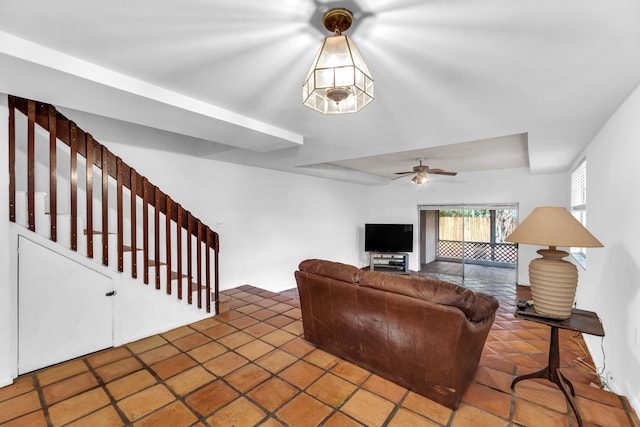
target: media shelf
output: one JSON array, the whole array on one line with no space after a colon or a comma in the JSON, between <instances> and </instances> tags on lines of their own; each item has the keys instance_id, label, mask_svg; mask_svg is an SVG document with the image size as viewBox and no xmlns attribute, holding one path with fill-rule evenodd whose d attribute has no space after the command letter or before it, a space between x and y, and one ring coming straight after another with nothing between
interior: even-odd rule
<instances>
[{"instance_id":1,"label":"media shelf","mask_svg":"<svg viewBox=\"0 0 640 427\"><path fill-rule=\"evenodd\" d=\"M409 253L393 252L370 252L370 270L400 274L410 274L409 267Z\"/></svg>"}]
</instances>

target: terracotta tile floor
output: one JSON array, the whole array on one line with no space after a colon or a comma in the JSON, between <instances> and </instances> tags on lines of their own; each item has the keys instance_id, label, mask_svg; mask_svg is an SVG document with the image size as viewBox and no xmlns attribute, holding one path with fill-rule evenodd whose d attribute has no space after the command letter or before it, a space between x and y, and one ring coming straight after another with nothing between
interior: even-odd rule
<instances>
[{"instance_id":1,"label":"terracotta tile floor","mask_svg":"<svg viewBox=\"0 0 640 427\"><path fill-rule=\"evenodd\" d=\"M295 290L277 294L248 286L222 292L221 315L120 347L109 349L19 377L13 385L0 389L0 426L231 426L475 426L577 426L561 392L551 383L541 380L528 380L519 383L513 393L510 384L515 375L536 370L546 364L549 328L539 324L515 319L513 315L516 296L526 297L526 288L475 279L464 285L496 295L500 302L500 307L476 375L457 411L453 411L317 348L302 339L301 313ZM638 420L626 399L597 387L598 378L584 366L592 361L579 334L561 331L563 373L572 380L577 392L577 405L586 426L638 426Z\"/></svg>"}]
</instances>

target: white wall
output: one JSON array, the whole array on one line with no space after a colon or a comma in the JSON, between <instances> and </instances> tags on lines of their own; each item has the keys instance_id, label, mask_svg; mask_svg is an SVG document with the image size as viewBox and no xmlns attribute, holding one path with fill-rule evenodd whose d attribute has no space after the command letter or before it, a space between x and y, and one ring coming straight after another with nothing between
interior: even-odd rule
<instances>
[{"instance_id":1,"label":"white wall","mask_svg":"<svg viewBox=\"0 0 640 427\"><path fill-rule=\"evenodd\" d=\"M528 216L536 206L566 206L569 184L567 173L558 174L533 175L525 168L484 172L460 173L455 177L432 177L430 184L418 192L409 179L394 181L391 185L374 189L369 200L370 208L367 219L372 222L397 222L414 224L414 252L410 258L411 269L419 269L419 260L417 254L419 243L417 227L419 222L418 205L506 203L518 203L520 220ZM539 256L534 252L541 247L520 244L518 268L518 283L528 284L528 265L530 260Z\"/></svg>"},{"instance_id":2,"label":"white wall","mask_svg":"<svg viewBox=\"0 0 640 427\"><path fill-rule=\"evenodd\" d=\"M599 368L603 368L610 387L616 392L627 396L636 410L640 410L640 246L640 171L640 87L622 105L595 137L587 149L587 228L604 244L604 248L587 249L587 269L580 272L580 281L578 287L578 306L597 312L601 318L605 329L604 355L600 348L600 338L587 338L590 351Z\"/></svg>"},{"instance_id":3,"label":"white wall","mask_svg":"<svg viewBox=\"0 0 640 427\"><path fill-rule=\"evenodd\" d=\"M273 291L285 290L296 286L293 274L300 262L307 258L323 258L358 264L360 252L358 227L362 227L369 187L312 177L200 159L196 157L130 146L125 143L100 140L107 147L190 211L220 235L220 289L226 289L249 284Z\"/></svg>"},{"instance_id":4,"label":"white wall","mask_svg":"<svg viewBox=\"0 0 640 427\"><path fill-rule=\"evenodd\" d=\"M11 345L14 341L15 328L7 327L7 325L15 325L16 306L16 297L13 293L13 289L9 264L10 255L9 246L9 234L8 189L9 189L7 168L8 162L8 118L7 96L0 94L0 148L0 203L0 387L11 383L15 366L15 348Z\"/></svg>"}]
</instances>

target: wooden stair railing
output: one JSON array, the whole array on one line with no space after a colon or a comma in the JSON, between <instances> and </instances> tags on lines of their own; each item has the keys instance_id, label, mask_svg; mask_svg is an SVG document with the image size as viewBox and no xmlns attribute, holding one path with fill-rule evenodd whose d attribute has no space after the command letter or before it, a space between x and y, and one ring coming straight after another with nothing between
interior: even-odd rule
<instances>
[{"instance_id":1,"label":"wooden stair railing","mask_svg":"<svg viewBox=\"0 0 640 427\"><path fill-rule=\"evenodd\" d=\"M143 249L143 282L149 284L149 268L160 263L161 235L160 214L165 215L165 240L167 272L166 277L166 293L171 294L171 280L177 280L177 299L183 299L182 280L187 277L187 303L192 304L192 293L197 290L197 307L202 308L202 291L204 286L206 298L206 311L211 312L211 267L214 271L213 286L213 296L216 314L219 309L219 280L218 269L219 235L157 187L58 111L51 105L9 95L9 216L11 222L16 222L16 110L27 116L27 206L29 230L36 232L35 209L35 123L49 133L49 192L50 240L58 241L57 206L57 140L61 141L70 148L70 193L71 249L77 252L78 190L77 155L87 158L85 176L87 257L94 258L94 236L93 211L93 165L101 170L101 202L102 264L109 266L109 240L106 236L109 229L109 176L116 184L117 250L117 269L124 272L124 232L123 187L130 191L130 214L131 228L130 243L126 249L131 251L131 277L138 277L137 250ZM137 202L142 200L142 248L138 248L137 229ZM150 259L149 228L149 209L153 210L154 259ZM192 238L196 243L196 277L193 283L193 269ZM154 281L156 289L161 288L160 269L155 267ZM183 274L183 244L187 250L186 258L187 274ZM171 228L175 223L176 245L172 247ZM204 279L202 268L202 244L206 247L204 263ZM171 271L173 247L176 253L173 263L177 268L177 272ZM182 230L186 231L187 241L183 243ZM210 254L212 250L214 255L212 267Z\"/></svg>"}]
</instances>

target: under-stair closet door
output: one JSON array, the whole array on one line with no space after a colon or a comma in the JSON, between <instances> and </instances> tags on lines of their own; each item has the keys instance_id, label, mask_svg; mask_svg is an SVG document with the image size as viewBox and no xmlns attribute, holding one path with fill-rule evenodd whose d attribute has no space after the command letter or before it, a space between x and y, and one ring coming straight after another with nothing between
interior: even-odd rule
<instances>
[{"instance_id":1,"label":"under-stair closet door","mask_svg":"<svg viewBox=\"0 0 640 427\"><path fill-rule=\"evenodd\" d=\"M111 278L21 236L19 240L18 331L18 370L20 374L28 372L113 346L113 297L107 294L113 293L113 283Z\"/></svg>"}]
</instances>

